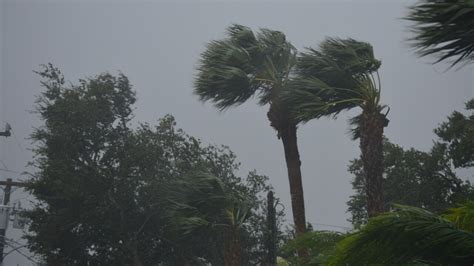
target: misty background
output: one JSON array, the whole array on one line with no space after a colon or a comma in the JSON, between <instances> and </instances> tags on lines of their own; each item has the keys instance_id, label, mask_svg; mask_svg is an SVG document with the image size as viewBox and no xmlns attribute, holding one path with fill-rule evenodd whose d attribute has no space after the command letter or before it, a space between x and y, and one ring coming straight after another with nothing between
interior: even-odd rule
<instances>
[{"instance_id":1,"label":"misty background","mask_svg":"<svg viewBox=\"0 0 474 266\"><path fill-rule=\"evenodd\" d=\"M407 13L407 7L415 1L307 1L303 2L261 1L48 1L0 0L0 130L8 122L12 127L14 136L0 140L0 179L26 180L25 171L35 171L26 164L32 160L32 144L28 137L40 122L33 113L35 97L42 92L38 77L33 71L38 70L40 64L52 63L61 69L67 80L76 83L78 78L89 77L108 71L116 75L119 71L128 76L137 93L134 123L145 122L154 123L167 113L174 115L180 128L207 143L228 145L240 162L242 175L253 169L268 176L278 196L286 207L287 221L291 222L291 203L282 144L277 138L266 117L268 106L262 107L251 101L220 114L211 104L202 104L193 93L193 81L199 56L209 41L223 37L227 26L236 23L248 26L253 29L266 28L282 31L299 51L308 46L315 46L326 37L349 37L372 43L377 58L381 59L382 103L390 106L389 124L384 133L391 141L406 148L412 147L425 151L429 150L435 137L433 129L455 109L462 110L466 101L474 96L474 75L472 66L448 70L448 64L431 65L435 58L418 58L407 42L410 23L402 19ZM359 156L358 141L350 141L347 118L359 110L340 114L339 120L323 119L299 126L299 140L307 219L317 229L343 230L350 227L346 203L352 193L351 176L347 171L349 161ZM23 255L7 255L5 265L32 265ZM19 201L26 205L32 198L18 189L12 195L12 202ZM20 239L21 231L10 227L7 236L16 240ZM472 171L466 175L474 182Z\"/></svg>"}]
</instances>

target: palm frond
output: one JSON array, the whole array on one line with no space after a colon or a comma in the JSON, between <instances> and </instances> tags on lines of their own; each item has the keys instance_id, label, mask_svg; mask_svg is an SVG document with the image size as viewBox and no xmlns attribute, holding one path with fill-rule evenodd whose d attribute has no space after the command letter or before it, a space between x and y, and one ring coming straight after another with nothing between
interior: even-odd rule
<instances>
[{"instance_id":1,"label":"palm frond","mask_svg":"<svg viewBox=\"0 0 474 266\"><path fill-rule=\"evenodd\" d=\"M230 190L219 178L205 172L198 171L194 171L163 185L161 189L164 199L166 199L167 208L166 218L168 231L176 238L185 238L197 233L202 235L216 227L229 226L241 226L248 218L250 206L242 195L237 191Z\"/></svg>"},{"instance_id":2,"label":"palm frond","mask_svg":"<svg viewBox=\"0 0 474 266\"><path fill-rule=\"evenodd\" d=\"M359 115L352 117L349 121L350 126L351 124L351 128L349 129L349 133L352 139L352 140L356 140L360 138L361 134L360 131L360 127L362 120L362 114L359 114Z\"/></svg>"},{"instance_id":3,"label":"palm frond","mask_svg":"<svg viewBox=\"0 0 474 266\"><path fill-rule=\"evenodd\" d=\"M435 62L435 63L450 59L453 59L452 66L462 62L472 62L473 57L472 54L474 50L474 20L474 1L470 0L421 0L419 3L411 7L410 12L406 19L415 22L413 31L415 35L411 40L413 47L415 47L420 56L435 55L439 58Z\"/></svg>"},{"instance_id":4,"label":"palm frond","mask_svg":"<svg viewBox=\"0 0 474 266\"><path fill-rule=\"evenodd\" d=\"M372 264L376 263L387 264L403 264L415 262L461 264L472 263L474 259L474 233L459 229L456 225L448 220L422 209L399 205L395 205L396 210L392 212L383 214L369 220L368 224L359 231L342 240L338 245L335 255L332 260L332 265L355 264Z\"/></svg>"},{"instance_id":5,"label":"palm frond","mask_svg":"<svg viewBox=\"0 0 474 266\"><path fill-rule=\"evenodd\" d=\"M443 215L443 217L451 221L456 224L459 228L467 231L474 232L474 201L470 201L456 208L449 209L446 214Z\"/></svg>"}]
</instances>

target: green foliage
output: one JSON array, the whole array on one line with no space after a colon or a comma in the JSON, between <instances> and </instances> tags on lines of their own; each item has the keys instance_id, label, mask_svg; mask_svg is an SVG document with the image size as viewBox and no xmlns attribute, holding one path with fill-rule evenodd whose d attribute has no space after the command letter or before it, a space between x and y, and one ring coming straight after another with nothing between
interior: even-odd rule
<instances>
[{"instance_id":1,"label":"green foliage","mask_svg":"<svg viewBox=\"0 0 474 266\"><path fill-rule=\"evenodd\" d=\"M280 92L289 80L290 73L296 62L296 49L287 41L285 35L281 32L262 28L258 33L254 33L250 28L235 24L227 29L227 38L209 43L206 50L202 54L197 77L195 81L195 92L203 102L210 100L215 103L216 107L222 110L237 105L241 104L254 95L258 93L259 103L263 105L276 100Z\"/></svg>"},{"instance_id":2,"label":"green foliage","mask_svg":"<svg viewBox=\"0 0 474 266\"><path fill-rule=\"evenodd\" d=\"M458 207L449 209L443 216L445 218L456 224L457 227L463 230L474 232L474 201L470 201Z\"/></svg>"},{"instance_id":3,"label":"green foliage","mask_svg":"<svg viewBox=\"0 0 474 266\"><path fill-rule=\"evenodd\" d=\"M436 213L440 213L447 209L474 197L474 187L468 182L466 182L457 177L455 170L452 165L445 146L436 144L430 152L423 152L413 149L405 150L401 147L395 144L391 143L386 139L384 143L384 203L387 207L394 203L403 204L418 207L422 207L429 211ZM365 185L361 159L354 159L349 166L349 172L354 175L352 184L356 194L351 197L348 203L348 210L351 214L351 222L357 228L367 221L367 216L365 200Z\"/></svg>"},{"instance_id":4,"label":"green foliage","mask_svg":"<svg viewBox=\"0 0 474 266\"><path fill-rule=\"evenodd\" d=\"M399 264L420 263L450 265L470 265L474 260L474 233L460 229L455 223L422 209L400 205L395 205L395 211L383 214L373 218L359 231L350 235L341 241L337 246L335 254L331 260L331 265L359 264ZM474 205L463 205L472 213Z\"/></svg>"},{"instance_id":5,"label":"green foliage","mask_svg":"<svg viewBox=\"0 0 474 266\"><path fill-rule=\"evenodd\" d=\"M380 83L377 72L382 63L374 57L373 49L370 44L352 39L342 39L328 38L321 43L318 49L309 48L299 56L296 71L296 77L291 82L292 90L287 91L284 95L286 102L290 105L297 118L306 121L325 116L335 116L342 111L358 106L364 109L375 109L380 112L387 107L379 105L380 97Z\"/></svg>"},{"instance_id":6,"label":"green foliage","mask_svg":"<svg viewBox=\"0 0 474 266\"><path fill-rule=\"evenodd\" d=\"M258 221L265 221L264 195L270 188L267 177L251 172L245 180L237 176L239 165L234 154L225 146L207 146L177 128L174 118L168 115L159 120L158 125L140 124L135 130L130 127L135 94L125 75L114 76L107 73L79 81L78 85L65 83L63 76L58 69L49 64L37 73L43 78L41 83L45 90L37 100L37 112L44 124L31 135L36 144L34 164L38 170L28 184L28 189L39 201L32 210L24 213L31 220L27 237L30 250L41 256L48 265L156 265L160 263L174 264L184 257L188 262L207 261L218 265L223 256L222 247L227 239L217 233L206 235L195 224L205 227L215 224L213 218L222 218L229 206L244 206L241 212L232 212L234 220L244 224L240 232L245 263L253 263L262 257L263 229ZM196 246L180 241L185 238L190 239L190 233ZM168 223L173 218L177 223ZM279 221L283 214L279 212Z\"/></svg>"},{"instance_id":7,"label":"green foliage","mask_svg":"<svg viewBox=\"0 0 474 266\"><path fill-rule=\"evenodd\" d=\"M303 265L325 265L329 262L329 258L333 255L336 245L344 236L344 234L338 232L328 231L312 231L304 234L290 241L283 246L282 251L287 256L284 256L288 258L296 264L298 259L295 255L298 250L302 249L306 249L310 252L308 258L303 258L307 261L298 262Z\"/></svg>"},{"instance_id":8,"label":"green foliage","mask_svg":"<svg viewBox=\"0 0 474 266\"><path fill-rule=\"evenodd\" d=\"M447 145L449 155L452 159L453 163L455 167L470 167L474 166L474 99L472 99L466 103L466 110L472 110L471 114L467 116L459 112L455 111L448 117L448 121L441 124L435 131L443 144Z\"/></svg>"},{"instance_id":9,"label":"green foliage","mask_svg":"<svg viewBox=\"0 0 474 266\"><path fill-rule=\"evenodd\" d=\"M420 0L418 3L410 8L410 12L406 19L414 22L415 24L413 31L415 35L412 39L413 45L421 56L434 55L438 57L436 63L450 59L454 60L452 63L453 66L461 62L471 62L474 49L474 33L472 30L474 27L474 1L470 0Z\"/></svg>"},{"instance_id":10,"label":"green foliage","mask_svg":"<svg viewBox=\"0 0 474 266\"><path fill-rule=\"evenodd\" d=\"M383 157L382 146L383 130L388 124L388 106L380 104L381 90L381 84L378 72L381 62L375 58L372 46L368 43L358 41L351 39L340 39L328 38L321 43L317 49L310 48L299 56L295 77L291 83L291 90L287 90L283 95L284 102L289 106L296 119L305 122L323 117L335 117L341 112L358 107L363 111L349 121L353 127L351 131L353 140L359 139L360 143L361 155L364 170L367 199L367 211L371 216L383 211L382 199L383 195L382 185ZM386 109L386 113L381 113Z\"/></svg>"},{"instance_id":11,"label":"green foliage","mask_svg":"<svg viewBox=\"0 0 474 266\"><path fill-rule=\"evenodd\" d=\"M290 182L295 184L290 186L291 190L294 219L298 232L305 232L305 218L303 192L301 182L300 162L296 138L297 126L298 122L289 110L288 106L282 104L281 97L282 92L291 88L289 86L293 69L296 63L297 51L282 32L268 29L262 29L254 33L250 28L235 24L227 28L227 33L224 39L210 42L201 56L198 68L198 72L194 84L194 92L203 102L210 101L219 109L223 110L243 103L255 95L260 105L271 105L267 114L271 126L278 132L278 138L282 139L284 146L289 178Z\"/></svg>"}]
</instances>

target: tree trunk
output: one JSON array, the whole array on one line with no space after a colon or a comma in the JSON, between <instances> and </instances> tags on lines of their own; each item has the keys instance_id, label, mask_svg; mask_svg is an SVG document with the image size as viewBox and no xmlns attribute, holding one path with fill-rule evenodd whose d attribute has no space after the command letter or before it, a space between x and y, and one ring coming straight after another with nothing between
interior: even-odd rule
<instances>
[{"instance_id":1,"label":"tree trunk","mask_svg":"<svg viewBox=\"0 0 474 266\"><path fill-rule=\"evenodd\" d=\"M224 265L227 266L238 266L242 265L241 256L241 244L240 239L239 230L237 227L233 226L229 229L228 235L226 240L226 244L224 252Z\"/></svg>"},{"instance_id":2,"label":"tree trunk","mask_svg":"<svg viewBox=\"0 0 474 266\"><path fill-rule=\"evenodd\" d=\"M283 143L288 173L293 214L293 218L295 225L296 233L297 237L306 232L306 226L305 211L302 178L300 166L301 166L297 144L297 130L296 125L292 124L281 131L281 138ZM307 257L307 250L299 250L297 255L301 258Z\"/></svg>"},{"instance_id":3,"label":"tree trunk","mask_svg":"<svg viewBox=\"0 0 474 266\"><path fill-rule=\"evenodd\" d=\"M281 138L284 148L285 158L287 167L291 198L293 217L296 233L297 237L298 236L306 232L306 225L304 199L301 170L301 163L297 143L297 127L286 110L276 102L270 105L270 109L267 115L272 127L278 131L278 137ZM308 255L307 250L299 250L297 255L301 258L306 258Z\"/></svg>"},{"instance_id":4,"label":"tree trunk","mask_svg":"<svg viewBox=\"0 0 474 266\"><path fill-rule=\"evenodd\" d=\"M363 111L360 129L360 140L361 156L365 178L367 211L369 217L373 217L385 211L383 192L383 131L388 122L385 116L375 111Z\"/></svg>"}]
</instances>

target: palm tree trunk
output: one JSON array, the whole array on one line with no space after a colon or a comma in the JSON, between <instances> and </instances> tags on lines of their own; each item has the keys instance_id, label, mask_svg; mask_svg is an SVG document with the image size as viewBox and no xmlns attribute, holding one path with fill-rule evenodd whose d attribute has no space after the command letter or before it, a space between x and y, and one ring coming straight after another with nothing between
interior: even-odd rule
<instances>
[{"instance_id":1,"label":"palm tree trunk","mask_svg":"<svg viewBox=\"0 0 474 266\"><path fill-rule=\"evenodd\" d=\"M270 105L270 109L267 116L273 128L278 131L278 137L281 138L284 148L285 158L287 167L291 198L293 217L296 233L297 237L298 236L306 232L306 226L304 198L301 169L301 164L297 142L297 127L290 117L290 116L276 101ZM299 250L297 255L301 258L306 258L308 255L307 250Z\"/></svg>"},{"instance_id":2,"label":"palm tree trunk","mask_svg":"<svg viewBox=\"0 0 474 266\"><path fill-rule=\"evenodd\" d=\"M374 111L363 111L360 129L360 142L361 156L365 176L366 198L368 217L372 217L380 213L384 212L383 183L383 132L385 125L386 127L387 119L381 114Z\"/></svg>"},{"instance_id":3,"label":"palm tree trunk","mask_svg":"<svg viewBox=\"0 0 474 266\"><path fill-rule=\"evenodd\" d=\"M292 205L294 223L295 223L296 234L299 235L306 232L305 210L301 170L300 168L301 164L297 143L297 130L296 125L292 124L280 131L281 137L283 143L289 181Z\"/></svg>"},{"instance_id":4,"label":"palm tree trunk","mask_svg":"<svg viewBox=\"0 0 474 266\"><path fill-rule=\"evenodd\" d=\"M227 266L238 266L242 265L241 250L241 245L239 231L238 227L232 226L233 227L229 229L226 241L227 242L224 253L224 265Z\"/></svg>"}]
</instances>

